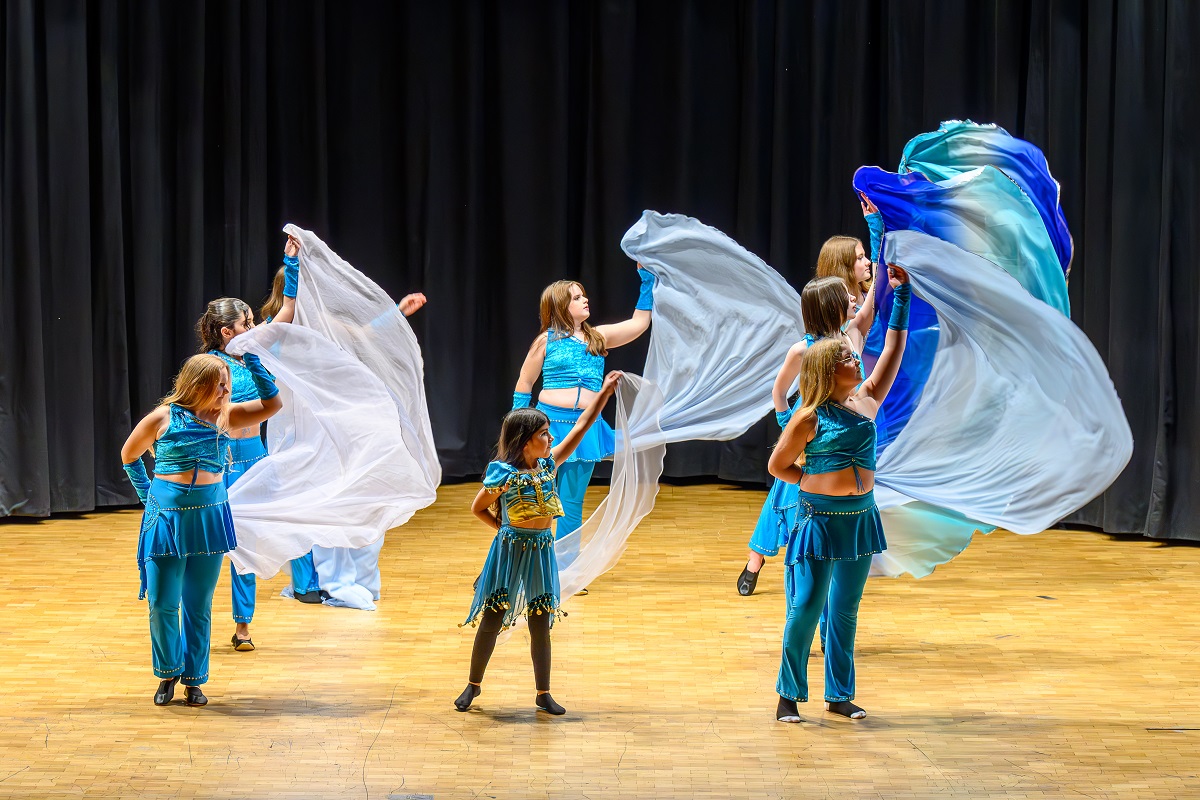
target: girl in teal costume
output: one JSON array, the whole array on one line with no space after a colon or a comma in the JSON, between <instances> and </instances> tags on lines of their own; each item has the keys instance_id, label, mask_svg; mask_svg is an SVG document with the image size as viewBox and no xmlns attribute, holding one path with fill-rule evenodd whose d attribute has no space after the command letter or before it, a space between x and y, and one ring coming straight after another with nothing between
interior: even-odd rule
<instances>
[{"instance_id":1,"label":"girl in teal costume","mask_svg":"<svg viewBox=\"0 0 1200 800\"><path fill-rule=\"evenodd\" d=\"M207 681L211 623L211 604L224 554L237 546L223 473L230 460L229 431L257 426L282 408L277 388L255 355L246 355L243 364L257 388L257 398L249 402L229 403L230 372L223 360L202 353L187 360L175 380L172 393L135 427L120 452L125 469L145 508L138 545L138 562L142 577L140 598L149 598L153 671L161 681L153 699L156 705L170 704L177 681L185 683L187 705L200 706L208 702L199 686ZM154 447L155 473L152 482L140 457Z\"/></svg>"},{"instance_id":2,"label":"girl in teal costume","mask_svg":"<svg viewBox=\"0 0 1200 800\"><path fill-rule=\"evenodd\" d=\"M622 322L594 327L588 324L590 309L586 292L578 282L564 280L553 283L543 291L540 302L541 333L534 341L522 366L513 397L513 409L528 407L535 382L542 375L542 388L537 406L550 420L552 435L561 441L572 428L584 409L600 389L604 372L604 358L609 350L633 341L649 328L653 303L654 276L639 266L641 290L632 318ZM565 512L556 526L555 537L560 539L581 527L584 498L595 463L613 456L613 431L606 421L599 420L568 460L559 465L556 486Z\"/></svg>"},{"instance_id":3,"label":"girl in teal costume","mask_svg":"<svg viewBox=\"0 0 1200 800\"><path fill-rule=\"evenodd\" d=\"M825 697L829 711L857 720L867 713L852 702L855 696L853 651L858 608L874 554L887 548L873 495L876 440L874 419L896 376L907 336L909 298L912 294L906 272L894 266L889 270L897 281L885 346L871 375L864 380L861 360L845 343L831 338L810 346L801 365L800 383L804 404L791 418L769 460L769 471L778 479L799 485L800 511L785 554L788 609L777 689L779 696L776 719L787 722L799 722L797 703L808 700L807 668L808 652L823 608L828 617L825 663Z\"/></svg>"},{"instance_id":4,"label":"girl in teal costume","mask_svg":"<svg viewBox=\"0 0 1200 800\"><path fill-rule=\"evenodd\" d=\"M817 340L829 337L845 339L856 354L862 353L865 338L875 318L874 294L869 288L873 263L877 260L883 225L878 210L865 198L861 198L861 206L871 234L871 260L867 259L861 242L853 237L835 236L824 242L817 261L817 278L805 285L801 293L801 310L807 332L803 340L792 346L781 367L772 390L777 423L785 428L795 406L787 397L799 373L804 351ZM798 500L795 487L776 479L766 499L750 540L748 560L737 581L737 592L744 597L754 593L760 571L767 557L774 557L787 543L789 530L793 527Z\"/></svg>"},{"instance_id":5,"label":"girl in teal costume","mask_svg":"<svg viewBox=\"0 0 1200 800\"><path fill-rule=\"evenodd\" d=\"M549 694L551 658L550 631L560 606L558 566L554 551L553 519L564 514L555 486L556 472L581 444L615 389L621 373L611 372L563 438L555 446L550 421L540 409L516 408L503 419L496 459L488 464L482 487L472 504L472 513L497 532L476 585L473 601L464 624L478 625L472 653L468 685L454 703L458 711L467 711L480 693L483 676L501 630L509 628L522 613L528 621L535 676L536 707L557 716L566 712Z\"/></svg>"}]
</instances>

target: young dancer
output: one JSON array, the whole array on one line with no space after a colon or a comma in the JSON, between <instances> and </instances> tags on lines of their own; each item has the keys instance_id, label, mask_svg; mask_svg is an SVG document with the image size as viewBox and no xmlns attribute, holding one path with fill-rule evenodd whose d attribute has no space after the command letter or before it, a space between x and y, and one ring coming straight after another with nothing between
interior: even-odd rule
<instances>
[{"instance_id":1,"label":"young dancer","mask_svg":"<svg viewBox=\"0 0 1200 800\"><path fill-rule=\"evenodd\" d=\"M221 359L206 353L190 357L174 380L172 392L135 427L121 450L123 465L145 508L138 545L138 561L141 574L141 598L149 597L153 673L161 680L153 699L157 706L171 703L176 683L183 680L187 705L200 706L208 702L200 688L208 679L212 599L224 554L237 546L223 473L230 461L230 431L256 427L282 407L277 388L255 355L246 355L243 367L256 387L258 397L248 402L230 403L230 370ZM154 447L155 479L149 478L140 456Z\"/></svg>"},{"instance_id":2,"label":"young dancer","mask_svg":"<svg viewBox=\"0 0 1200 800\"><path fill-rule=\"evenodd\" d=\"M906 341L911 290L906 272L892 265L889 272L898 281L885 346L871 375L863 380L861 360L843 340L828 339L812 344L801 363L800 384L803 403L789 422L769 460L768 469L778 479L799 485L800 508L786 552L788 611L783 640L783 656L777 684L777 720L799 722L797 703L808 701L807 654L821 613L828 600L828 629L825 659L825 696L828 711L858 720L867 713L852 702L855 695L853 650L858 608L871 564L871 556L887 548L873 494L876 441L874 419L897 374ZM803 467L796 463L803 455Z\"/></svg>"},{"instance_id":3,"label":"young dancer","mask_svg":"<svg viewBox=\"0 0 1200 800\"><path fill-rule=\"evenodd\" d=\"M548 416L539 409L517 408L504 417L497 447L497 460L489 462L481 489L472 503L472 513L496 532L476 587L473 602L464 624L478 625L473 647L467 687L455 701L456 710L467 711L481 691L481 683L500 631L509 627L523 613L529 623L537 708L558 716L566 712L550 695L551 646L549 634L560 605L558 567L554 551L555 536L550 529L555 518L563 516L563 507L555 488L557 465L567 460L580 444L614 392L621 373L610 372L562 439L556 445Z\"/></svg>"},{"instance_id":4,"label":"young dancer","mask_svg":"<svg viewBox=\"0 0 1200 800\"><path fill-rule=\"evenodd\" d=\"M650 327L655 277L639 266L641 289L632 318L621 322L593 327L588 324L590 309L586 292L579 282L562 280L545 287L540 300L541 332L531 345L514 390L513 410L529 406L534 385L541 373L542 387L537 406L550 420L550 431L556 440L563 440L601 387L605 357L610 350L633 341ZM563 506L563 514L556 526L555 537L560 539L581 527L584 499L595 463L613 456L613 429L603 420L599 420L569 459L559 465L555 486Z\"/></svg>"}]
</instances>

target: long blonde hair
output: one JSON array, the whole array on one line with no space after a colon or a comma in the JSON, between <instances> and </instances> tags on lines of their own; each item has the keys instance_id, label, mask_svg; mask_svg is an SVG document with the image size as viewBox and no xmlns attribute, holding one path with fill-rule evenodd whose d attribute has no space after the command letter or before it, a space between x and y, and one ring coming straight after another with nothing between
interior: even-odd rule
<instances>
[{"instance_id":1,"label":"long blonde hair","mask_svg":"<svg viewBox=\"0 0 1200 800\"><path fill-rule=\"evenodd\" d=\"M870 282L866 281L860 282L856 280L854 265L857 259L857 247L863 245L858 238L840 235L828 238L822 246L817 259L816 277L837 277L842 279L849 290L857 297L865 297L870 290Z\"/></svg>"},{"instance_id":2,"label":"long blonde hair","mask_svg":"<svg viewBox=\"0 0 1200 800\"><path fill-rule=\"evenodd\" d=\"M560 280L551 284L544 289L540 299L540 312L541 332L544 333L551 329L563 332L567 337L573 334L575 324L569 309L572 298L572 287L578 286L581 292L586 296L586 290L578 281ZM594 355L607 356L607 350L604 336L585 321L581 324L581 330L589 352Z\"/></svg>"},{"instance_id":3,"label":"long blonde hair","mask_svg":"<svg viewBox=\"0 0 1200 800\"><path fill-rule=\"evenodd\" d=\"M222 359L214 355L203 353L188 358L174 379L171 393L160 400L160 405L177 405L198 415L210 407L223 373L228 374L228 367ZM229 409L227 393L218 420L217 427L223 430L227 427Z\"/></svg>"},{"instance_id":4,"label":"long blonde hair","mask_svg":"<svg viewBox=\"0 0 1200 800\"><path fill-rule=\"evenodd\" d=\"M265 301L260 310L260 318L264 321L271 319L277 315L281 309L284 301L285 267L280 267L275 274L272 284L272 291Z\"/></svg>"},{"instance_id":5,"label":"long blonde hair","mask_svg":"<svg viewBox=\"0 0 1200 800\"><path fill-rule=\"evenodd\" d=\"M828 338L817 341L805 351L801 364L799 382L802 404L794 415L804 420L815 413L816 408L829 400L835 387L835 372L843 347L841 339Z\"/></svg>"}]
</instances>

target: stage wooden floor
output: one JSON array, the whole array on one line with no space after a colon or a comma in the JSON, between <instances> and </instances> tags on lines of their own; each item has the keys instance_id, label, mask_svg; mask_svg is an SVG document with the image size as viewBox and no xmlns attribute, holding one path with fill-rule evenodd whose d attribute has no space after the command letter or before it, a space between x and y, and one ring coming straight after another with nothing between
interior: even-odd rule
<instances>
[{"instance_id":1,"label":"stage wooden floor","mask_svg":"<svg viewBox=\"0 0 1200 800\"><path fill-rule=\"evenodd\" d=\"M445 487L437 504L391 535L383 552L384 596L376 613L308 606L277 597L287 578L260 581L253 654L232 652L227 572L216 590L209 707L153 707L146 605L137 601L136 511L48 521L0 523L0 797L242 798L815 797L1200 798L1200 549L1079 532L979 536L965 554L924 581L871 579L862 607L857 661L858 701L871 715L859 723L825 714L820 701L802 705L803 725L774 723L775 685L784 609L780 561L768 563L755 596L740 598L733 587L763 493L722 486L663 487L656 509L635 534L623 561L570 606L554 635L554 696L570 710L562 719L535 713L527 640L521 633L498 648L475 711L461 715L451 705L465 682L473 631L458 629L490 535L466 510L475 485ZM809 665L815 697L822 691L820 660Z\"/></svg>"}]
</instances>

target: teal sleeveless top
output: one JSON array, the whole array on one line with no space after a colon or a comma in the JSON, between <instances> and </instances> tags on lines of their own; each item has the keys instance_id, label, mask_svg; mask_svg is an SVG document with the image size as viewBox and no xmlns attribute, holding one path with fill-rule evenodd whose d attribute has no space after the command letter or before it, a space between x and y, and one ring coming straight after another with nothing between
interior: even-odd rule
<instances>
[{"instance_id":1,"label":"teal sleeveless top","mask_svg":"<svg viewBox=\"0 0 1200 800\"><path fill-rule=\"evenodd\" d=\"M817 428L814 438L806 444L804 471L809 474L823 474L835 472L851 467L874 471L876 466L876 426L873 420L834 402L827 402L816 408Z\"/></svg>"},{"instance_id":2,"label":"teal sleeveless top","mask_svg":"<svg viewBox=\"0 0 1200 800\"><path fill-rule=\"evenodd\" d=\"M217 473L223 473L229 458L228 445L229 437L214 426L198 418L191 412L173 403L170 408L170 422L167 430L155 443L155 474L169 474L191 472L197 469Z\"/></svg>"}]
</instances>

